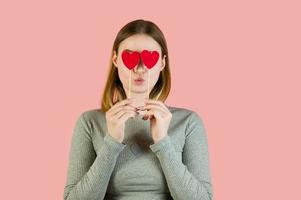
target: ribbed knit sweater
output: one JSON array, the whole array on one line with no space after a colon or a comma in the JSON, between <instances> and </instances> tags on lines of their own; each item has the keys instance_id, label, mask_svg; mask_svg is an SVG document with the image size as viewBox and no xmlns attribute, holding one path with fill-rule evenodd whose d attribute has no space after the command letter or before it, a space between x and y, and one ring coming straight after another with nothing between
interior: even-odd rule
<instances>
[{"instance_id":1,"label":"ribbed knit sweater","mask_svg":"<svg viewBox=\"0 0 301 200\"><path fill-rule=\"evenodd\" d=\"M167 200L171 199L176 200L212 200L213 194L209 165L209 161L207 137L203 122L199 115L194 111L184 108L166 106L172 114L172 116L167 135L156 143L152 139L150 131L150 120L142 120L142 115L139 115L132 119L128 119L125 123L124 138L123 143L118 142L117 140L108 134L105 114L99 109L92 109L84 111L79 115L74 128L70 147L68 169L65 187L63 196L64 200Z\"/></svg>"}]
</instances>

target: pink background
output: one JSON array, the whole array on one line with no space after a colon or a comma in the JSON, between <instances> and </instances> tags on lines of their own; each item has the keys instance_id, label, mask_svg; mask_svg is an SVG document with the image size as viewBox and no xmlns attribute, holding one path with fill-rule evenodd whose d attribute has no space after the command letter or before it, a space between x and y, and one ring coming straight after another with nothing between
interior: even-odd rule
<instances>
[{"instance_id":1,"label":"pink background","mask_svg":"<svg viewBox=\"0 0 301 200\"><path fill-rule=\"evenodd\" d=\"M202 116L207 130L214 195L214 200L301 199L300 186L301 173L300 146L301 137L300 118L301 109L300 80L301 54L300 1L266 1L191 1L187 0L182 3L171 1L121 1L117 4L112 1L104 3L99 1L0 1L0 35L1 139L0 152L1 164L0 199L36 199L51 200L62 199L67 170L69 149L75 120L83 111L99 107L100 96L103 89L108 69L109 57L115 36L121 27L130 21L140 18L154 21L164 31L168 44L172 75L172 89L166 104L195 110Z\"/></svg>"}]
</instances>

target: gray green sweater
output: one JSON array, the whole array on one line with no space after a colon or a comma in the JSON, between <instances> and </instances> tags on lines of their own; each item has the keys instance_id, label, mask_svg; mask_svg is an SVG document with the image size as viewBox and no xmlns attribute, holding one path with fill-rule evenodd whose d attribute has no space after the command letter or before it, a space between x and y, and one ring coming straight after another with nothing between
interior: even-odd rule
<instances>
[{"instance_id":1,"label":"gray green sweater","mask_svg":"<svg viewBox=\"0 0 301 200\"><path fill-rule=\"evenodd\" d=\"M90 109L80 114L74 127L72 139L70 147L68 169L65 187L63 196L64 200L148 200L212 200L213 194L209 165L209 160L207 138L205 128L202 120L197 113L189 109L166 106L172 114L172 118L168 130L168 135L156 143L152 139L150 131L150 120L143 120L141 115L132 119L128 119L125 123L125 136L122 144L108 134L107 130L105 114L98 109Z\"/></svg>"}]
</instances>

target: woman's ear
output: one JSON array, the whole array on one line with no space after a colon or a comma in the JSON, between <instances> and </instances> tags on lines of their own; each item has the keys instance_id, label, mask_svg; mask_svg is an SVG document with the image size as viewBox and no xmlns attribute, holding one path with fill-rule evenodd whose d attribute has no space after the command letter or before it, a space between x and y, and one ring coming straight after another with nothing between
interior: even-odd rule
<instances>
[{"instance_id":1,"label":"woman's ear","mask_svg":"<svg viewBox=\"0 0 301 200\"><path fill-rule=\"evenodd\" d=\"M161 72L164 68L166 64L166 55L164 55L162 61L161 71L160 69Z\"/></svg>"},{"instance_id":2,"label":"woman's ear","mask_svg":"<svg viewBox=\"0 0 301 200\"><path fill-rule=\"evenodd\" d=\"M118 68L117 65L117 55L115 49L113 52L112 62L114 66Z\"/></svg>"}]
</instances>

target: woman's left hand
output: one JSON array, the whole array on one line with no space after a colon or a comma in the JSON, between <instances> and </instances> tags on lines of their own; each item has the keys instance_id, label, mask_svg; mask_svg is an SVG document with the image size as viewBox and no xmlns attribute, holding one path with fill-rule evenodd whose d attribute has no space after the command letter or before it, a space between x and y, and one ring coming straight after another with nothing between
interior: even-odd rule
<instances>
[{"instance_id":1,"label":"woman's left hand","mask_svg":"<svg viewBox=\"0 0 301 200\"><path fill-rule=\"evenodd\" d=\"M150 121L150 125L151 133L154 143L156 143L167 135L168 128L172 117L172 114L164 104L163 102L156 100L149 99L145 99L145 106L143 106L141 110L147 110L147 111L144 116L143 119L147 120L149 117Z\"/></svg>"}]
</instances>

